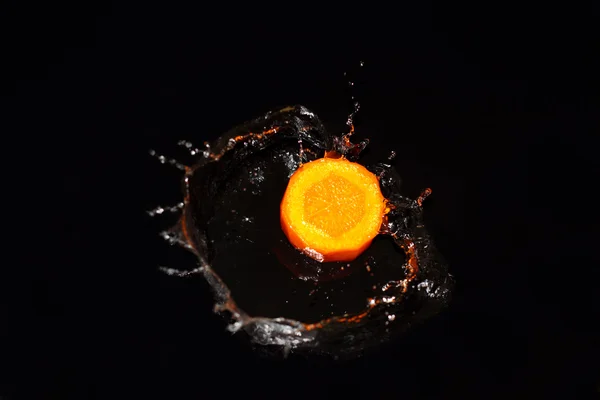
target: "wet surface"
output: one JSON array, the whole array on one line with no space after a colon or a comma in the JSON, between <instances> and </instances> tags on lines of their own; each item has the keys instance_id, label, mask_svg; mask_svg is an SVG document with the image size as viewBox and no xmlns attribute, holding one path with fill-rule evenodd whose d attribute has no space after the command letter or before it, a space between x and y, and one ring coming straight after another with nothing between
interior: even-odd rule
<instances>
[{"instance_id":1,"label":"wet surface","mask_svg":"<svg viewBox=\"0 0 600 400\"><path fill-rule=\"evenodd\" d=\"M368 3L326 19L321 10L297 4L239 13L230 6L212 14L197 4L129 2L4 3L0 27L5 34L2 94L7 188L5 214L10 222L6 248L18 256L4 264L0 281L0 396L4 399L201 399L205 398L384 399L502 399L528 396L532 398L598 398L600 349L597 239L591 234L597 210L589 196L598 175L597 148L591 140L598 133L597 47L597 12L579 5L510 8L487 2L474 4L407 2L398 16ZM382 161L394 149L398 155L393 163L403 180L400 193L414 200L425 186L434 191L424 203L425 224L458 281L449 307L437 316L355 360L329 363L292 354L284 360L261 359L248 343L243 329L232 335L225 330L229 319L214 313L211 288L200 273L183 279L163 274L158 267L193 268L199 259L192 253L169 245L156 233L175 224L178 213L164 211L149 219L146 210L175 207L183 200L179 184L183 172L148 157L148 147L191 167L194 163L176 143L187 139L204 152L203 141L215 139L231 127L285 104L303 104L318 114L331 133L348 132L344 124L350 107L346 71L359 60L365 60L364 75L353 80L362 109L358 115L356 138L372 140L359 159L367 165ZM254 294L238 292L239 302L250 308ZM374 245L390 244L385 236L375 240ZM392 270L383 280L399 278Z\"/></svg>"}]
</instances>

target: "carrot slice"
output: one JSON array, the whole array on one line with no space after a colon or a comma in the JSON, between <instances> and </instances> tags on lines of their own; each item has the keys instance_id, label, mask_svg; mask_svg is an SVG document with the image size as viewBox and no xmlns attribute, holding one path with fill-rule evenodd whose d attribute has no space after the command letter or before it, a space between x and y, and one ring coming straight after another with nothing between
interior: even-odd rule
<instances>
[{"instance_id":1,"label":"carrot slice","mask_svg":"<svg viewBox=\"0 0 600 400\"><path fill-rule=\"evenodd\" d=\"M351 162L344 158L322 158L302 165L291 177L282 201L280 212L282 229L293 246L301 250L310 257L322 262L339 261L352 261L368 248L374 238L379 232L383 219L386 205L376 176L360 164Z\"/></svg>"}]
</instances>

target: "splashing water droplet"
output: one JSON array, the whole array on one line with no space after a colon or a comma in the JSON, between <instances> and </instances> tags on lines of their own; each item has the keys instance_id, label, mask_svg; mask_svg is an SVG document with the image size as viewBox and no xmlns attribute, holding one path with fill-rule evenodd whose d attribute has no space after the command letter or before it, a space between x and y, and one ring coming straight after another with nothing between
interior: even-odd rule
<instances>
[{"instance_id":1,"label":"splashing water droplet","mask_svg":"<svg viewBox=\"0 0 600 400\"><path fill-rule=\"evenodd\" d=\"M202 273L217 292L217 309L232 319L230 326L236 330L245 330L257 343L287 346L294 351L304 350L350 354L377 343L389 334L379 330L381 320L417 321L426 301L433 302L426 309L439 309L448 302L451 284L443 263L439 262L433 245L422 228L416 233L413 226L422 226L422 209L415 201L398 194L394 171L390 170L380 183L382 192L389 202L384 226L393 226L396 230L384 229L367 250L352 263L320 263L292 247L280 227L279 204L289 178L305 158L308 163L328 154L358 158L366 143L353 144L347 135L328 135L315 115L303 107L297 106L273 112L234 129L216 141L213 146L205 144L208 155L186 171L184 182L186 199L180 223L162 236L170 243L182 245L197 255L203 268ZM442 295L433 297L414 289L424 279L438 282ZM377 176L384 164L368 166ZM408 325L395 323L399 331ZM413 290L424 295L414 297ZM360 108L356 102L354 113Z\"/></svg>"}]
</instances>

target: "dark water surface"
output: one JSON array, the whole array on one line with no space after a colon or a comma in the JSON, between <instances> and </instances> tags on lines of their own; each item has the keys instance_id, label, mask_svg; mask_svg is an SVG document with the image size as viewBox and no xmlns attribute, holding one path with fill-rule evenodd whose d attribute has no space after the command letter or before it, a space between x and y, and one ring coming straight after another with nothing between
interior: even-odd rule
<instances>
[{"instance_id":1,"label":"dark water surface","mask_svg":"<svg viewBox=\"0 0 600 400\"><path fill-rule=\"evenodd\" d=\"M0 25L5 42L2 109L5 160L10 160L9 177L15 206L4 211L21 222L8 239L18 243L19 257L5 262L0 317L0 397L4 399L227 398L232 396L314 398L502 398L526 393L537 399L559 394L566 398L593 398L598 395L598 321L597 254L584 254L597 243L586 238L594 212L581 193L597 173L594 148L581 139L597 131L597 67L594 60L594 10L527 10L483 4L476 6L420 4L404 7L399 14L366 6L329 19L299 5L282 5L269 11L211 10L209 6L117 2L9 7ZM226 321L213 313L212 293L200 275L181 280L158 271L160 266L184 269L197 261L193 255L162 240L157 233L176 223L175 213L149 219L146 210L181 202L181 171L162 165L147 154L150 147L187 165L194 161L176 142L185 138L199 147L237 125L284 105L302 104L318 115L329 133L344 133L353 95L361 104L354 138L371 140L360 161L367 165L383 161L393 149L397 154L393 164L402 179L401 194L414 200L426 186L434 190L424 205L424 222L457 282L451 305L438 316L411 328L404 336L346 362L292 356L285 361L260 358L243 337L226 332ZM240 263L231 277L235 285L249 282L264 296L239 299L273 315L287 312L285 304L271 301L263 280ZM262 222L240 227L269 253L269 263L258 263L260 275L285 274L290 270L272 270L276 257L276 233L261 235ZM260 188L272 193L261 217L274 223L283 184ZM240 241L248 265L265 253ZM373 250L394 254L387 237L374 241ZM222 250L217 261L227 266L241 255ZM357 269L357 291L369 280L366 269ZM230 233L226 218L213 226L216 233ZM277 175L286 171L262 168L260 160L248 167ZM582 216L577 223L566 222L573 212ZM323 301L319 317L331 312ZM360 60L365 62L360 75L355 73ZM290 288L279 286L284 296Z\"/></svg>"}]
</instances>

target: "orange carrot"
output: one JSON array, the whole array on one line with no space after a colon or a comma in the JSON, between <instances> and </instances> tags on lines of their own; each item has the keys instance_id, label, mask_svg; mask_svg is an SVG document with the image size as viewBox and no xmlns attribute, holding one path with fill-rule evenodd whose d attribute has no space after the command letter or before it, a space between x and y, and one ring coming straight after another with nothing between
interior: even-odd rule
<instances>
[{"instance_id":1,"label":"orange carrot","mask_svg":"<svg viewBox=\"0 0 600 400\"><path fill-rule=\"evenodd\" d=\"M299 249L312 258L321 262L340 261L352 261L369 247L374 237L379 233L385 212L386 201L380 190L378 179L362 165L349 161L343 158L322 158L302 165L291 177L281 204L281 226L292 245Z\"/></svg>"}]
</instances>

